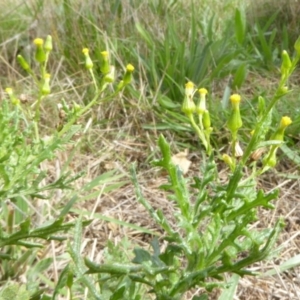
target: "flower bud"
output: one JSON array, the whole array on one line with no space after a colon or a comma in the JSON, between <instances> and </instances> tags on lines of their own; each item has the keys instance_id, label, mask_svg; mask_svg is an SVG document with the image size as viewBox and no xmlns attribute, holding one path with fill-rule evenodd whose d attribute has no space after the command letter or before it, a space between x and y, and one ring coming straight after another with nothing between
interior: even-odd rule
<instances>
[{"instance_id":1,"label":"flower bud","mask_svg":"<svg viewBox=\"0 0 300 300\"><path fill-rule=\"evenodd\" d=\"M282 53L282 57L281 74L284 76L286 76L289 72L292 66L292 63L290 59L289 55L287 51L283 50Z\"/></svg>"},{"instance_id":2,"label":"flower bud","mask_svg":"<svg viewBox=\"0 0 300 300\"><path fill-rule=\"evenodd\" d=\"M185 86L185 96L182 107L182 111L187 115L190 115L194 113L196 109L196 106L193 100L194 89L194 85L192 82L188 82Z\"/></svg>"},{"instance_id":3,"label":"flower bud","mask_svg":"<svg viewBox=\"0 0 300 300\"><path fill-rule=\"evenodd\" d=\"M291 118L290 118L286 116L282 117L278 128L270 140L283 141L284 137L284 132L285 130L292 122ZM265 168L270 168L275 167L276 163L276 154L277 150L279 147L279 145L272 145L268 153L264 159L263 158L263 163Z\"/></svg>"},{"instance_id":4,"label":"flower bud","mask_svg":"<svg viewBox=\"0 0 300 300\"><path fill-rule=\"evenodd\" d=\"M202 115L206 109L206 94L209 92L204 88L199 89L198 91L200 95L200 100L196 108L196 111L197 113Z\"/></svg>"},{"instance_id":5,"label":"flower bud","mask_svg":"<svg viewBox=\"0 0 300 300\"><path fill-rule=\"evenodd\" d=\"M126 67L126 72L123 79L123 84L126 85L130 83L132 78L132 73L134 70L134 66L130 64L129 63Z\"/></svg>"},{"instance_id":6,"label":"flower bud","mask_svg":"<svg viewBox=\"0 0 300 300\"><path fill-rule=\"evenodd\" d=\"M276 156L277 148L273 148L263 160L263 165L265 170L266 169L272 168L276 166L277 160Z\"/></svg>"},{"instance_id":7,"label":"flower bud","mask_svg":"<svg viewBox=\"0 0 300 300\"><path fill-rule=\"evenodd\" d=\"M241 126L242 126L242 122L240 114L239 105L241 99L240 95L236 94L233 94L230 98L231 103L232 105L232 109L231 114L227 122L227 126L232 133L232 134L236 134L236 133Z\"/></svg>"},{"instance_id":8,"label":"flower bud","mask_svg":"<svg viewBox=\"0 0 300 300\"><path fill-rule=\"evenodd\" d=\"M110 66L110 69L109 73L104 76L104 81L108 83L110 83L114 82L115 78L115 68L114 66Z\"/></svg>"},{"instance_id":9,"label":"flower bud","mask_svg":"<svg viewBox=\"0 0 300 300\"><path fill-rule=\"evenodd\" d=\"M34 41L34 43L36 46L35 58L37 62L42 63L46 60L46 56L43 48L44 40L40 38L36 38Z\"/></svg>"},{"instance_id":10,"label":"flower bud","mask_svg":"<svg viewBox=\"0 0 300 300\"><path fill-rule=\"evenodd\" d=\"M109 73L110 69L109 58L109 52L107 51L103 51L101 52L102 60L100 70L103 74L105 74Z\"/></svg>"},{"instance_id":11,"label":"flower bud","mask_svg":"<svg viewBox=\"0 0 300 300\"><path fill-rule=\"evenodd\" d=\"M26 60L22 57L24 56L19 55L18 54L17 59L21 67L26 71L30 70L30 67Z\"/></svg>"},{"instance_id":12,"label":"flower bud","mask_svg":"<svg viewBox=\"0 0 300 300\"><path fill-rule=\"evenodd\" d=\"M16 97L13 92L12 88L6 88L5 90L6 92L9 96L12 104L17 106L18 105L20 104L20 100L17 98Z\"/></svg>"},{"instance_id":13,"label":"flower bud","mask_svg":"<svg viewBox=\"0 0 300 300\"><path fill-rule=\"evenodd\" d=\"M205 129L207 129L211 127L211 123L209 111L207 110L205 110L203 116L203 125Z\"/></svg>"},{"instance_id":14,"label":"flower bud","mask_svg":"<svg viewBox=\"0 0 300 300\"><path fill-rule=\"evenodd\" d=\"M93 67L93 63L89 55L89 50L88 48L84 48L82 51L83 55L84 53L85 59L85 65L86 69L92 69Z\"/></svg>"},{"instance_id":15,"label":"flower bud","mask_svg":"<svg viewBox=\"0 0 300 300\"><path fill-rule=\"evenodd\" d=\"M225 154L223 154L222 157L223 160L230 168L232 171L234 168L234 163L232 159L229 155Z\"/></svg>"},{"instance_id":16,"label":"flower bud","mask_svg":"<svg viewBox=\"0 0 300 300\"><path fill-rule=\"evenodd\" d=\"M52 40L52 36L50 35L48 35L45 42L44 49L48 52L52 51L53 47Z\"/></svg>"},{"instance_id":17,"label":"flower bud","mask_svg":"<svg viewBox=\"0 0 300 300\"><path fill-rule=\"evenodd\" d=\"M271 140L283 141L284 139L284 132L285 130L292 122L291 118L287 116L283 116L285 117L282 117L278 128L275 133L272 137Z\"/></svg>"}]
</instances>

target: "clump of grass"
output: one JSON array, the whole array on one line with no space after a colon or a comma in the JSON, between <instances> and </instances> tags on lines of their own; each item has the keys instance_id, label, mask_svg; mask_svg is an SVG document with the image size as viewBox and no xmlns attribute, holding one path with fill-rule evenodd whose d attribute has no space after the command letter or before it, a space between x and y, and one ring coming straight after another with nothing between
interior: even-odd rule
<instances>
[{"instance_id":1,"label":"clump of grass","mask_svg":"<svg viewBox=\"0 0 300 300\"><path fill-rule=\"evenodd\" d=\"M258 24L263 28L265 28L265 34L270 35L273 30L276 31L276 41L281 50L286 49L292 50L293 46L293 41L299 36L300 32L299 27L300 29L299 13L300 15L300 2L293 0L254 0L256 1L251 1L247 9L247 11L249 26L252 27ZM272 21L270 24L270 19Z\"/></svg>"}]
</instances>

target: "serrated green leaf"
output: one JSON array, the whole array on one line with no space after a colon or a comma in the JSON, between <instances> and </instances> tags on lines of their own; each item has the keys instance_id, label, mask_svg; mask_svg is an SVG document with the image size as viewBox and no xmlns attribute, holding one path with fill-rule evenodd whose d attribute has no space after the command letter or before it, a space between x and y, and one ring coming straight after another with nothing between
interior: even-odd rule
<instances>
[{"instance_id":1,"label":"serrated green leaf","mask_svg":"<svg viewBox=\"0 0 300 300\"><path fill-rule=\"evenodd\" d=\"M29 300L30 298L30 293L26 290L26 286L24 285L14 284L5 288L1 293L0 300Z\"/></svg>"},{"instance_id":2,"label":"serrated green leaf","mask_svg":"<svg viewBox=\"0 0 300 300\"><path fill-rule=\"evenodd\" d=\"M144 262L150 261L151 259L151 254L147 251L141 248L135 248L133 252L134 252L135 256L132 262L138 264L142 264Z\"/></svg>"}]
</instances>

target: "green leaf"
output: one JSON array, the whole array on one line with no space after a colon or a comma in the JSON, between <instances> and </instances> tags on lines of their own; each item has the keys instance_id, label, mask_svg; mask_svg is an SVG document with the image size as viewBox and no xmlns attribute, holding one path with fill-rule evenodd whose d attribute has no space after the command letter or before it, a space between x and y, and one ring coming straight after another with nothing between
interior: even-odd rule
<instances>
[{"instance_id":1,"label":"green leaf","mask_svg":"<svg viewBox=\"0 0 300 300\"><path fill-rule=\"evenodd\" d=\"M141 248L135 248L133 252L134 252L135 256L132 262L138 264L142 264L144 262L150 261L151 259L151 254L147 251Z\"/></svg>"},{"instance_id":2,"label":"green leaf","mask_svg":"<svg viewBox=\"0 0 300 300\"><path fill-rule=\"evenodd\" d=\"M126 288L126 286L123 286L120 288L115 292L113 294L110 298L110 300L115 300L124 299L124 295Z\"/></svg>"},{"instance_id":3,"label":"green leaf","mask_svg":"<svg viewBox=\"0 0 300 300\"><path fill-rule=\"evenodd\" d=\"M149 46L152 48L155 44L153 41L153 40L148 32L144 29L140 23L136 23L136 28L138 32L144 40L148 45Z\"/></svg>"},{"instance_id":4,"label":"green leaf","mask_svg":"<svg viewBox=\"0 0 300 300\"><path fill-rule=\"evenodd\" d=\"M272 269L262 274L261 277L270 276L280 273L285 271L299 266L300 264L300 255L297 255L293 257L284 262L277 267L275 268L277 269Z\"/></svg>"},{"instance_id":5,"label":"green leaf","mask_svg":"<svg viewBox=\"0 0 300 300\"><path fill-rule=\"evenodd\" d=\"M245 64L241 64L235 73L235 75L233 79L232 86L235 89L240 89L243 83L244 83L247 76L248 70L248 64L244 63Z\"/></svg>"},{"instance_id":6,"label":"green leaf","mask_svg":"<svg viewBox=\"0 0 300 300\"><path fill-rule=\"evenodd\" d=\"M55 300L56 295L58 294L60 289L67 285L67 281L70 270L69 264L67 265L66 265L64 269L61 271L59 276L58 281L53 292L52 300ZM73 285L69 286L70 287Z\"/></svg>"},{"instance_id":7,"label":"green leaf","mask_svg":"<svg viewBox=\"0 0 300 300\"><path fill-rule=\"evenodd\" d=\"M30 294L26 289L25 285L14 284L9 286L4 288L4 289L1 293L0 300L29 300L30 298Z\"/></svg>"},{"instance_id":8,"label":"green leaf","mask_svg":"<svg viewBox=\"0 0 300 300\"><path fill-rule=\"evenodd\" d=\"M240 276L236 274L233 274L229 281L227 282L228 288L223 289L223 291L218 300L230 300L234 299L235 292L239 282Z\"/></svg>"},{"instance_id":9,"label":"green leaf","mask_svg":"<svg viewBox=\"0 0 300 300\"><path fill-rule=\"evenodd\" d=\"M239 44L242 45L245 39L246 29L246 20L245 15L241 10L237 9L235 11L235 29L236 39Z\"/></svg>"}]
</instances>

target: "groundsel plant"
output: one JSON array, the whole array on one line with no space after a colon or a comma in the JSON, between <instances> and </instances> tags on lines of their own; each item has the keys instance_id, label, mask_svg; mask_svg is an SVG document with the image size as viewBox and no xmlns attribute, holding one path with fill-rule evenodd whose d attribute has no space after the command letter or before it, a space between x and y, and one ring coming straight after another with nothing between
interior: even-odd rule
<instances>
[{"instance_id":1,"label":"groundsel plant","mask_svg":"<svg viewBox=\"0 0 300 300\"><path fill-rule=\"evenodd\" d=\"M61 241L65 239L59 233L67 231L74 226L74 222L65 222L64 219L75 200L71 200L62 210L59 215L52 216L52 212L47 205L40 204L53 199L54 191L65 191L72 190L74 181L84 174L71 175L71 171L66 165L56 179L49 179L49 174L44 164L50 163L56 157L57 151L64 149L68 145L72 145L74 150L79 143L78 139L72 140L74 134L83 133L87 130L86 124L80 124L79 118L88 114L93 106L114 98L131 80L134 67L129 64L120 82L116 82L114 66L110 65L109 52L105 51L101 52L103 58L100 66L102 74L99 80L94 77L93 64L87 48L82 49L85 67L90 73L95 88L93 98L84 106L64 101L58 105L59 122L56 127L48 129L48 136L41 129L41 107L45 98L51 96L51 75L48 71L48 61L53 48L51 35L44 40L40 38L34 40L35 49L34 62L32 66L19 54L17 58L20 65L34 81L36 87L34 103L30 104L21 102L12 87L6 88L7 97L2 101L0 109L0 180L1 190L0 195L1 205L0 216L1 220L0 241L0 248L1 268L0 277L1 281L11 278L16 279L28 269L27 265L31 264L32 269L37 256L38 251L42 251L44 244L40 242L42 238L46 241L55 240ZM46 258L46 263L40 261L40 273L50 266ZM30 295L35 292L39 293L38 282L36 287L31 287ZM95 178L91 187L101 183L101 179ZM87 186L83 188L87 193L92 189ZM110 85L113 89L106 89ZM22 294L23 299L28 299ZM84 226L89 222L83 222Z\"/></svg>"},{"instance_id":2,"label":"groundsel plant","mask_svg":"<svg viewBox=\"0 0 300 300\"><path fill-rule=\"evenodd\" d=\"M281 77L277 89L271 98L267 100L259 96L257 120L256 127L252 129L251 138L247 146L243 150L239 140L239 129L243 126L242 117L240 112L241 96L235 93L230 97L231 111L226 125L231 134L230 154L224 154L222 158L228 166L228 177L226 181L218 177L217 158L210 144L210 136L212 129L209 112L205 105L206 89L196 89L192 81L186 84L182 109L203 146L207 154L201 163L199 177L190 178L182 173L181 169L172 162L170 145L161 134L158 143L163 158L153 163L167 171L169 182L160 187L169 193L169 198L174 205L175 227L160 209L154 209L144 197L138 184L134 168L132 174L138 200L146 209L164 233L160 240L166 242L166 246L162 249L158 239L154 239L151 244L152 250L137 248L133 251L135 256L131 263L125 264L102 265L96 264L87 259L85 261L89 273L98 273L103 280L118 279L110 299L116 299L117 295L124 299L147 299L138 293L138 287L142 285L159 300L183 299L184 294L194 288L202 288L202 294L193 297L193 300L208 299L209 292L217 287L226 289L231 285L225 281L225 273L236 278L247 275L253 276L259 274L248 268L253 264L266 259L272 255L277 238L284 225L280 217L273 226L255 229L251 225L258 220L257 212L259 208L274 209L273 202L278 198L279 190L267 192L257 187L257 177L276 165L276 151L283 142L285 129L293 122L284 115L269 139L273 108L280 99L289 92L287 81L293 72L300 57L300 38L295 45L295 55L292 60L285 50L282 54ZM193 99L198 98L197 104Z\"/></svg>"}]
</instances>

